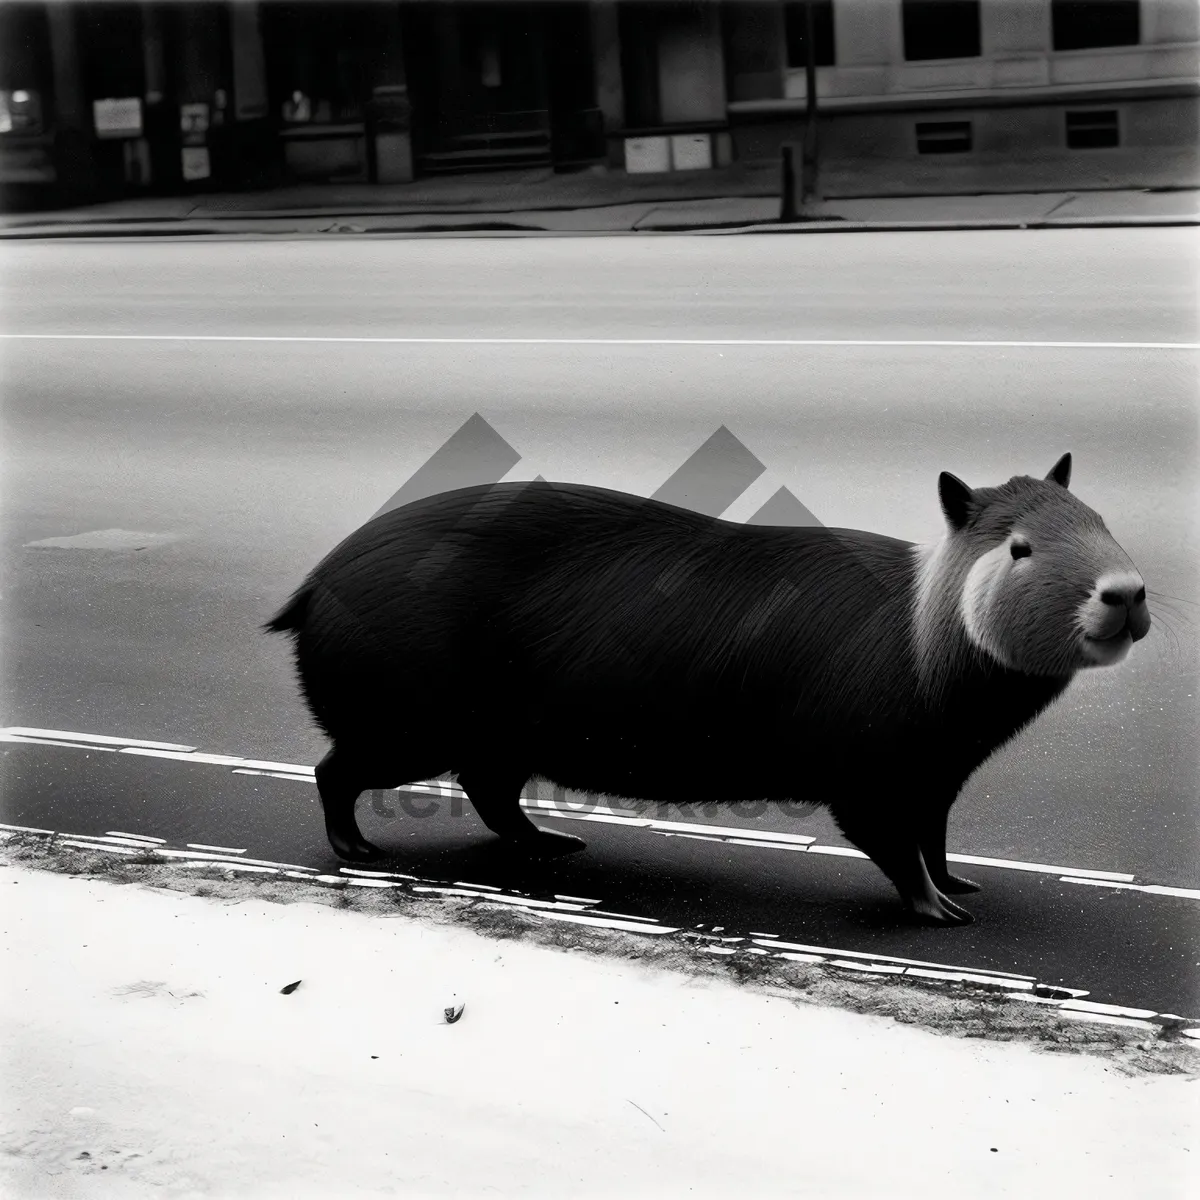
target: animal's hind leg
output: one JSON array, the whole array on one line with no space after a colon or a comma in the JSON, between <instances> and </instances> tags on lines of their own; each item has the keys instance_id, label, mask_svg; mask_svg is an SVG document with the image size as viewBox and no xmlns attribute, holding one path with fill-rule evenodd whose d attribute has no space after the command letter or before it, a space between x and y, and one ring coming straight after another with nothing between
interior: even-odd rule
<instances>
[{"instance_id":1,"label":"animal's hind leg","mask_svg":"<svg viewBox=\"0 0 1200 1200\"><path fill-rule=\"evenodd\" d=\"M355 769L353 756L335 746L315 768L315 776L324 816L327 837L332 848L339 857L352 862L368 862L380 858L383 852L364 838L357 824L355 813L355 804L365 785L359 772Z\"/></svg>"},{"instance_id":2,"label":"animal's hind leg","mask_svg":"<svg viewBox=\"0 0 1200 1200\"><path fill-rule=\"evenodd\" d=\"M458 772L458 781L487 828L509 843L536 854L559 855L583 850L586 845L581 839L558 831L540 828L532 822L520 806L521 792L528 779L528 774L497 768L472 768Z\"/></svg>"},{"instance_id":3,"label":"animal's hind leg","mask_svg":"<svg viewBox=\"0 0 1200 1200\"><path fill-rule=\"evenodd\" d=\"M934 886L942 892L951 895L970 893L980 891L979 885L971 880L954 875L949 871L946 860L946 836L949 811L955 797L951 796L949 800L935 800L919 820L918 837L924 861Z\"/></svg>"},{"instance_id":4,"label":"animal's hind leg","mask_svg":"<svg viewBox=\"0 0 1200 1200\"><path fill-rule=\"evenodd\" d=\"M972 923L973 917L942 893L934 883L927 868L920 845L915 835L898 824L881 817L877 811L861 813L853 810L834 809L833 814L846 837L869 857L895 886L907 909L922 921L938 925L960 925Z\"/></svg>"}]
</instances>

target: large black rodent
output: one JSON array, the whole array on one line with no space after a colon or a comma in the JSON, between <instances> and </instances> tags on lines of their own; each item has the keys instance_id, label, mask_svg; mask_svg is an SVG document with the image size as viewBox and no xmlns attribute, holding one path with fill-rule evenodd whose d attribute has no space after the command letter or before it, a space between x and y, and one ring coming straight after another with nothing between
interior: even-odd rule
<instances>
[{"instance_id":1,"label":"large black rodent","mask_svg":"<svg viewBox=\"0 0 1200 1200\"><path fill-rule=\"evenodd\" d=\"M306 702L334 745L315 771L330 844L345 860L369 861L382 853L362 837L353 812L360 792L454 773L489 830L537 851L577 849L581 841L535 827L520 806L521 789L535 776L584 792L660 802L791 800L827 805L845 836L879 865L914 914L941 925L972 920L948 895L977 889L946 870L947 813L964 783L983 762L1060 694L1078 669L1117 662L1150 627L1142 580L1099 516L1069 492L1069 454L1044 479L1016 476L1000 487L973 489L946 472L938 480L945 534L928 546L852 529L743 526L594 486L538 482L457 489L371 519L325 558L267 629L292 633Z\"/></svg>"}]
</instances>

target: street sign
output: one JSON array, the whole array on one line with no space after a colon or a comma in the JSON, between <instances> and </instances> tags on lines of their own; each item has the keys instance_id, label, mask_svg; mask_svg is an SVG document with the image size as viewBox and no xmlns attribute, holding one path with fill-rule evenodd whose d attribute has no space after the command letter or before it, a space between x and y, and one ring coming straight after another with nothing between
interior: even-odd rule
<instances>
[{"instance_id":1,"label":"street sign","mask_svg":"<svg viewBox=\"0 0 1200 1200\"><path fill-rule=\"evenodd\" d=\"M182 159L182 173L184 180L193 181L209 178L211 172L209 151L206 146L184 146L181 151Z\"/></svg>"},{"instance_id":2,"label":"street sign","mask_svg":"<svg viewBox=\"0 0 1200 1200\"><path fill-rule=\"evenodd\" d=\"M102 99L93 102L94 123L97 136L103 139L130 138L140 137L143 131L142 102L139 96L124 98Z\"/></svg>"}]
</instances>

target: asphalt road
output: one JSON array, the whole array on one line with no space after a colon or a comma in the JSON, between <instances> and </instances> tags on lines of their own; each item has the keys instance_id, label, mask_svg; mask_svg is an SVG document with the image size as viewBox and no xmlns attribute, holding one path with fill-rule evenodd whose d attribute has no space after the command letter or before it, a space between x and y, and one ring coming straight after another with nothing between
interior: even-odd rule
<instances>
[{"instance_id":1,"label":"asphalt road","mask_svg":"<svg viewBox=\"0 0 1200 1200\"><path fill-rule=\"evenodd\" d=\"M1171 345L1197 342L1196 233L1175 229L783 236L25 244L0 249L7 336L0 345L3 398L3 724L186 743L216 753L312 764L324 750L296 695L285 642L256 631L318 557L375 511L475 412L522 456L508 477L574 479L649 495L722 424L768 468L726 515L743 520L783 484L823 521L923 541L941 529L934 481L943 468L979 485L1048 469L1065 449L1075 454L1074 490L1101 514L1147 578L1155 628L1124 666L1080 678L1060 704L970 781L951 822L954 851L1133 875L1140 881L1196 889L1198 586L1196 351ZM867 863L644 835L595 825L588 853L553 866L554 887L662 917L772 931L797 940L1028 972L1157 1010L1195 1010L1195 900L1059 883L1056 876L982 867L969 930L920 931L896 923L889 888ZM311 786L111 753L7 745L3 820L83 833L115 828L247 848L258 856L329 866ZM497 859L473 816L384 822L363 805L363 823L403 861L488 882L526 880L528 869ZM157 535L138 550L30 546L30 542L112 529ZM826 817L767 814L756 823L841 843Z\"/></svg>"}]
</instances>

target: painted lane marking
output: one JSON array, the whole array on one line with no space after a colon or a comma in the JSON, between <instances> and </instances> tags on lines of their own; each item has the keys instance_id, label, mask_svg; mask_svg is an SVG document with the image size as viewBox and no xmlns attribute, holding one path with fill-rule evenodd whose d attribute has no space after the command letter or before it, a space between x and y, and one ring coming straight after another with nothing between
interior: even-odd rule
<instances>
[{"instance_id":1,"label":"painted lane marking","mask_svg":"<svg viewBox=\"0 0 1200 1200\"><path fill-rule=\"evenodd\" d=\"M149 851L157 850L158 843L147 842L137 838L131 838L120 835L106 835L102 837L98 836L94 838L90 835L77 835L88 840L94 840L108 844L131 846Z\"/></svg>"},{"instance_id":2,"label":"painted lane marking","mask_svg":"<svg viewBox=\"0 0 1200 1200\"><path fill-rule=\"evenodd\" d=\"M188 849L203 851L209 851L219 853L241 855L246 853L246 848L232 848L202 844L186 843Z\"/></svg>"},{"instance_id":3,"label":"painted lane marking","mask_svg":"<svg viewBox=\"0 0 1200 1200\"><path fill-rule=\"evenodd\" d=\"M55 831L29 827L24 827L16 825L4 824L0 824L0 830L10 831L14 833L29 833L49 835L54 836Z\"/></svg>"},{"instance_id":4,"label":"painted lane marking","mask_svg":"<svg viewBox=\"0 0 1200 1200\"><path fill-rule=\"evenodd\" d=\"M580 911L585 905L559 902L541 901L530 898L487 892L479 892L459 887L450 887L433 885L415 884L410 889L415 892L464 896L511 904L541 910Z\"/></svg>"},{"instance_id":5,"label":"painted lane marking","mask_svg":"<svg viewBox=\"0 0 1200 1200\"><path fill-rule=\"evenodd\" d=\"M660 923L658 918L650 917L641 917L629 914L613 912L608 910L592 909L590 911L596 915L600 915L635 921L658 924Z\"/></svg>"},{"instance_id":6,"label":"painted lane marking","mask_svg":"<svg viewBox=\"0 0 1200 1200\"><path fill-rule=\"evenodd\" d=\"M288 864L270 860L248 859L234 859L211 853L188 850L164 849L156 850L156 853L168 857L222 864L236 863L257 865L279 870L288 869L303 871L314 871L317 869L300 864Z\"/></svg>"},{"instance_id":7,"label":"painted lane marking","mask_svg":"<svg viewBox=\"0 0 1200 1200\"><path fill-rule=\"evenodd\" d=\"M978 983L982 985L1010 989L1015 987L1032 991L1036 984L1032 981L1021 981L993 974L986 974L967 971L942 970L918 967L905 967L904 972L905 976L913 977Z\"/></svg>"},{"instance_id":8,"label":"painted lane marking","mask_svg":"<svg viewBox=\"0 0 1200 1200\"><path fill-rule=\"evenodd\" d=\"M947 853L946 858L950 861L976 865L995 866L1018 870L1042 873L1076 876L1081 878L1122 882L1131 882L1134 878L1133 874L1089 870L1080 868L1061 867L1043 864Z\"/></svg>"},{"instance_id":9,"label":"painted lane marking","mask_svg":"<svg viewBox=\"0 0 1200 1200\"><path fill-rule=\"evenodd\" d=\"M3 733L36 737L65 738L77 742L90 742L100 745L123 746L138 746L153 749L190 752L196 748L173 743L63 731L25 727L5 727Z\"/></svg>"},{"instance_id":10,"label":"painted lane marking","mask_svg":"<svg viewBox=\"0 0 1200 1200\"><path fill-rule=\"evenodd\" d=\"M904 974L907 969L901 966L881 963L870 963L856 962L845 959L830 959L830 965L862 972L876 974Z\"/></svg>"},{"instance_id":11,"label":"painted lane marking","mask_svg":"<svg viewBox=\"0 0 1200 1200\"><path fill-rule=\"evenodd\" d=\"M124 746L119 753L178 760L213 765L241 765L245 760L237 756L233 756L193 752L184 752L149 748L138 746Z\"/></svg>"},{"instance_id":12,"label":"painted lane marking","mask_svg":"<svg viewBox=\"0 0 1200 1200\"><path fill-rule=\"evenodd\" d=\"M16 743L55 746L93 751L116 752L118 747L113 746L80 744L82 743L26 735L7 733L0 733L0 741Z\"/></svg>"},{"instance_id":13,"label":"painted lane marking","mask_svg":"<svg viewBox=\"0 0 1200 1200\"><path fill-rule=\"evenodd\" d=\"M580 903L586 905L600 904L602 900L596 899L582 898L574 896L559 894L554 894L557 900Z\"/></svg>"},{"instance_id":14,"label":"painted lane marking","mask_svg":"<svg viewBox=\"0 0 1200 1200\"><path fill-rule=\"evenodd\" d=\"M107 836L126 838L133 841L142 842L152 845L162 844L166 844L166 839L145 835L125 833L121 831L106 831Z\"/></svg>"},{"instance_id":15,"label":"painted lane marking","mask_svg":"<svg viewBox=\"0 0 1200 1200\"><path fill-rule=\"evenodd\" d=\"M77 848L132 855L138 853L138 850L129 847L100 842L75 840L70 838L57 838L57 844Z\"/></svg>"},{"instance_id":16,"label":"painted lane marking","mask_svg":"<svg viewBox=\"0 0 1200 1200\"><path fill-rule=\"evenodd\" d=\"M284 343L410 345L502 345L625 346L825 347L1061 349L1106 350L1177 350L1192 351L1200 349L1200 342L1102 342L1029 340L903 339L700 338L484 337L435 337L297 335L241 335L54 333L11 333L0 333L6 340L235 343Z\"/></svg>"},{"instance_id":17,"label":"painted lane marking","mask_svg":"<svg viewBox=\"0 0 1200 1200\"><path fill-rule=\"evenodd\" d=\"M1149 1021L1089 1013L1070 1010L1060 1007L1058 1011L1063 1015L1072 1019L1093 1023L1114 1025L1141 1029L1158 1032L1159 1026Z\"/></svg>"},{"instance_id":18,"label":"painted lane marking","mask_svg":"<svg viewBox=\"0 0 1200 1200\"><path fill-rule=\"evenodd\" d=\"M786 950L819 955L823 957L836 956L895 963L919 968L948 969L945 964L869 952L860 952L781 941L773 938L769 940L755 939L755 944L769 948L779 947ZM993 976L1001 979L1027 981L1032 985L1036 980L1035 976L1023 975L983 968L961 968L977 974Z\"/></svg>"},{"instance_id":19,"label":"painted lane marking","mask_svg":"<svg viewBox=\"0 0 1200 1200\"><path fill-rule=\"evenodd\" d=\"M290 774L281 772L257 770L241 768L235 768L234 773L254 776L278 778L296 782L305 782L310 783L314 782L313 777L296 774Z\"/></svg>"},{"instance_id":20,"label":"painted lane marking","mask_svg":"<svg viewBox=\"0 0 1200 1200\"><path fill-rule=\"evenodd\" d=\"M420 877L401 873L377 871L350 868L343 866L338 869L343 873L350 876L358 876L370 878L377 878L400 879L410 881L418 881Z\"/></svg>"},{"instance_id":21,"label":"painted lane marking","mask_svg":"<svg viewBox=\"0 0 1200 1200\"><path fill-rule=\"evenodd\" d=\"M582 812L554 802L522 797L522 806L551 819L584 820L646 830L661 835L683 836L697 839L854 858L866 860L867 856L855 848L817 844L811 836L713 825L664 821L627 815L607 807ZM200 764L232 766L235 773L254 774L256 768L279 768L289 773L277 777L313 784L313 768L228 755L202 754L188 748L160 749L174 744L63 731L11 727L0 730L0 739L19 740L38 735L57 734L74 740L53 744L76 749L119 748L119 752ZM947 861L1053 875L1070 882L1109 882L1113 884L1133 884L1134 874L1034 863L972 855L948 853ZM1177 888L1154 884L1135 884L1136 891L1200 901L1200 889ZM455 785L442 781L428 781L420 785L448 795L465 797L465 793ZM388 791L412 791L416 785L407 785Z\"/></svg>"},{"instance_id":22,"label":"painted lane marking","mask_svg":"<svg viewBox=\"0 0 1200 1200\"><path fill-rule=\"evenodd\" d=\"M647 924L634 920L616 920L597 917L589 915L551 910L544 910L539 914L551 919L598 927L605 927L651 934L669 934L679 932L678 928Z\"/></svg>"},{"instance_id":23,"label":"painted lane marking","mask_svg":"<svg viewBox=\"0 0 1200 1200\"><path fill-rule=\"evenodd\" d=\"M1062 1002L1061 1007L1067 1010L1143 1019L1156 1015L1152 1010L1100 1003L1076 998Z\"/></svg>"}]
</instances>

